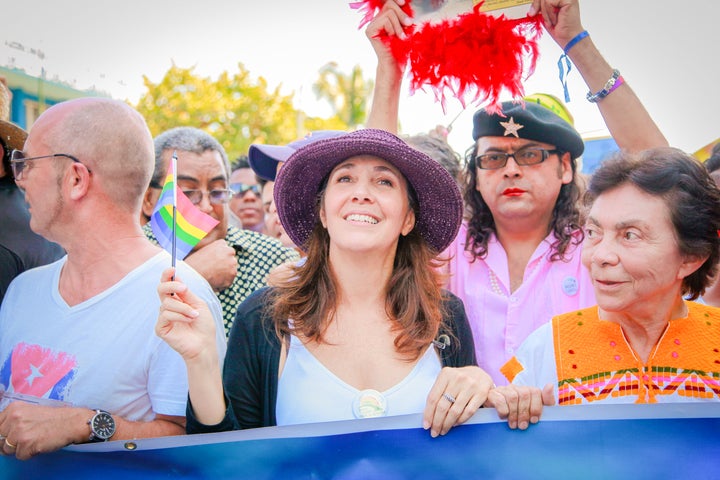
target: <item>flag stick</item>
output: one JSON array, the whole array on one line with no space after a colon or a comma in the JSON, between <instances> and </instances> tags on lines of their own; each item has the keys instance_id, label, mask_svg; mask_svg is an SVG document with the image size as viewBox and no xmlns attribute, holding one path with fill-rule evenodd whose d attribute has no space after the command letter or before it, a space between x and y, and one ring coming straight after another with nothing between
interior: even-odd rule
<instances>
[{"instance_id":1,"label":"flag stick","mask_svg":"<svg viewBox=\"0 0 720 480\"><path fill-rule=\"evenodd\" d=\"M172 241L171 255L172 257L171 265L174 269L176 266L176 256L177 258L176 245L177 237L176 233L177 199L177 154L174 150L171 160L171 166L173 174L173 199L172 206L173 210ZM174 273L173 275L173 281L174 279Z\"/></svg>"}]
</instances>

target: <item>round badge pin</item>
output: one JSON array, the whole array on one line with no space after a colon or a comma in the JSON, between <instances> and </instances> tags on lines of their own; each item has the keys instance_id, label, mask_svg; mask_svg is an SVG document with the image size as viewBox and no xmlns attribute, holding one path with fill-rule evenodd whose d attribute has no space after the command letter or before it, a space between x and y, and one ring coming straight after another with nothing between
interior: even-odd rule
<instances>
[{"instance_id":1,"label":"round badge pin","mask_svg":"<svg viewBox=\"0 0 720 480\"><path fill-rule=\"evenodd\" d=\"M571 276L567 276L562 282L562 289L565 294L569 296L575 295L578 291L579 287L578 282L576 278Z\"/></svg>"},{"instance_id":2,"label":"round badge pin","mask_svg":"<svg viewBox=\"0 0 720 480\"><path fill-rule=\"evenodd\" d=\"M369 418L385 416L387 412L387 401L383 394L376 390L372 389L368 389L359 392L356 396L353 402L353 412L356 418Z\"/></svg>"}]
</instances>

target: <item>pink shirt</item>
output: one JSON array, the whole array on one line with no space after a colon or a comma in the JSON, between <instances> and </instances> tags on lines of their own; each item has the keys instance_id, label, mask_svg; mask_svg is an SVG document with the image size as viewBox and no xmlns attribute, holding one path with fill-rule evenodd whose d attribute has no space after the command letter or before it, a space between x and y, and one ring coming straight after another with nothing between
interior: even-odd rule
<instances>
[{"instance_id":1,"label":"pink shirt","mask_svg":"<svg viewBox=\"0 0 720 480\"><path fill-rule=\"evenodd\" d=\"M507 385L507 380L499 371L500 367L515 354L517 349L530 333L551 319L555 315L591 306L596 303L589 275L581 263L581 247L571 247L565 255L570 257L569 261L550 261L551 245L556 239L552 233L537 247L526 268L522 285L514 292L510 293L509 271L506 252L494 235L488 242L488 256L471 261L472 257L465 249L467 227L463 224L454 242L445 252L451 257L448 267L451 274L447 288L463 301L473 334L479 366L489 373L497 385Z\"/></svg>"}]
</instances>

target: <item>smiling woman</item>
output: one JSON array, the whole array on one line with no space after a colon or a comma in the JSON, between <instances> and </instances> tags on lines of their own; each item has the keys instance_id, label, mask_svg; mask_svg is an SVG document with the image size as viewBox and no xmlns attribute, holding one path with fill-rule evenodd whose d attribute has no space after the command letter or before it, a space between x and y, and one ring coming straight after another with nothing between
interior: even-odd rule
<instances>
[{"instance_id":1,"label":"smiling woman","mask_svg":"<svg viewBox=\"0 0 720 480\"><path fill-rule=\"evenodd\" d=\"M188 432L195 433L254 427L352 419L372 416L423 413L423 426L433 436L444 434L452 427L469 419L485 401L493 381L476 365L473 341L462 304L455 296L442 290L436 255L452 241L461 224L462 206L458 185L442 166L388 132L366 129L318 141L296 150L277 175L274 194L279 217L292 241L307 252L305 260L289 268L290 273L274 287L254 293L240 307L228 340L228 352L222 379L197 366L214 361L205 355L213 349L208 336L195 342L191 335L175 335L174 327L203 329L208 322L203 308L166 275L159 289L164 307L157 324L163 338L182 353L191 372Z\"/></svg>"},{"instance_id":2,"label":"smiling woman","mask_svg":"<svg viewBox=\"0 0 720 480\"><path fill-rule=\"evenodd\" d=\"M597 300L597 306L557 316L551 322L531 334L511 360L503 368L503 372L515 385L496 390L505 396L493 399L520 417L539 416L541 387L546 386L544 403L566 405L603 403L720 402L716 379L720 373L720 355L717 348L720 337L720 310L687 300L697 298L712 281L720 255L720 191L703 166L693 158L677 149L659 148L633 155L624 153L605 163L591 178L586 196L589 209L582 259L591 276ZM525 386L529 387L536 400L532 411L524 410L514 399ZM550 385L554 387L553 399L548 393Z\"/></svg>"},{"instance_id":3,"label":"smiling woman","mask_svg":"<svg viewBox=\"0 0 720 480\"><path fill-rule=\"evenodd\" d=\"M372 156L359 156L347 160L336 167L331 172L324 191L320 215L322 224L332 239L331 246L336 249L344 248L349 252L371 252L389 259L393 259L399 238L408 234L414 226L415 218L407 183L401 173L388 162Z\"/></svg>"}]
</instances>

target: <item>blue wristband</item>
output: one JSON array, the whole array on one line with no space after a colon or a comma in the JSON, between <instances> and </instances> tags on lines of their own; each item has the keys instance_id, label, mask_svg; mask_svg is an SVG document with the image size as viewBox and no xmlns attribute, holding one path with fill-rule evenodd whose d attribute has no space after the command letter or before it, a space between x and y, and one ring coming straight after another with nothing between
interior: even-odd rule
<instances>
[{"instance_id":1,"label":"blue wristband","mask_svg":"<svg viewBox=\"0 0 720 480\"><path fill-rule=\"evenodd\" d=\"M574 46L581 40L589 36L589 33L585 30L581 32L568 42L564 49L564 54L567 54L573 46Z\"/></svg>"},{"instance_id":2,"label":"blue wristband","mask_svg":"<svg viewBox=\"0 0 720 480\"><path fill-rule=\"evenodd\" d=\"M568 57L568 53L573 46L583 39L590 35L586 30L585 29L568 42L564 49L564 53L560 57L558 61L559 76L564 92L565 103L570 102L570 98L567 86L567 77L572 69L572 65ZM567 72L564 71L563 66L563 60L565 61Z\"/></svg>"}]
</instances>

